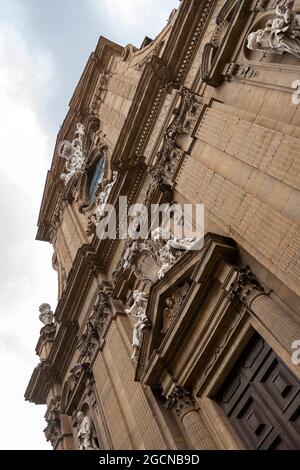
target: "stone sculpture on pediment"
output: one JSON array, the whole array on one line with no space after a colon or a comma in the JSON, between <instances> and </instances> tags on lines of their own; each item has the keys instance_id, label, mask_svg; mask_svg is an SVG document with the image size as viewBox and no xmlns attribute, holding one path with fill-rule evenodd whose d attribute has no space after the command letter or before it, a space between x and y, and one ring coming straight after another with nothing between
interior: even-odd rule
<instances>
[{"instance_id":1,"label":"stone sculpture on pediment","mask_svg":"<svg viewBox=\"0 0 300 470\"><path fill-rule=\"evenodd\" d=\"M177 262L184 252L197 249L200 245L200 240L195 237L179 239L173 235L168 233L161 228L156 228L152 233L152 238L157 247L159 260L160 268L157 274L158 278L159 279L163 278L167 271Z\"/></svg>"},{"instance_id":2,"label":"stone sculpture on pediment","mask_svg":"<svg viewBox=\"0 0 300 470\"><path fill-rule=\"evenodd\" d=\"M182 286L178 287L165 301L166 306L163 311L163 327L161 331L164 335L167 332L172 322L177 315L181 307L185 297L189 289L189 283L185 282Z\"/></svg>"},{"instance_id":3,"label":"stone sculpture on pediment","mask_svg":"<svg viewBox=\"0 0 300 470\"><path fill-rule=\"evenodd\" d=\"M159 227L152 231L151 238L146 240L129 240L127 241L123 256L113 274L114 282L122 272L123 273L128 269L132 269L137 278L146 282L153 282L142 270L141 266L138 265L138 260L141 255L145 255L151 257L157 267L156 276L157 279L162 279L166 273L180 258L184 252L194 250L201 248L201 240L195 237L179 239L174 235Z\"/></svg>"},{"instance_id":4,"label":"stone sculpture on pediment","mask_svg":"<svg viewBox=\"0 0 300 470\"><path fill-rule=\"evenodd\" d=\"M247 46L250 50L276 54L280 54L287 53L300 58L300 14L291 9L295 1L286 0L278 2L274 12L275 16L267 21L265 27L252 32L248 36L248 42Z\"/></svg>"}]
</instances>

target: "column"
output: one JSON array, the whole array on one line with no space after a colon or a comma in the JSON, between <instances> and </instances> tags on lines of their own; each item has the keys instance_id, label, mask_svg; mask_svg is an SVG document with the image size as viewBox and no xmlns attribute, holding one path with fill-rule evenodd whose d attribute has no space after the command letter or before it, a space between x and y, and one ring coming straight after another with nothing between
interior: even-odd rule
<instances>
[{"instance_id":1,"label":"column","mask_svg":"<svg viewBox=\"0 0 300 470\"><path fill-rule=\"evenodd\" d=\"M259 282L254 273L247 266L242 268L237 272L237 276L230 289L229 296L231 300L237 299L243 303L284 346L286 350L292 353L292 342L300 338L300 324L293 318L289 315L281 310L279 306L268 296Z\"/></svg>"},{"instance_id":2,"label":"column","mask_svg":"<svg viewBox=\"0 0 300 470\"><path fill-rule=\"evenodd\" d=\"M176 386L168 398L166 405L166 408L172 409L181 421L185 429L189 439L192 444L194 449L201 450L213 450L218 448L206 424L201 411L189 391L181 387Z\"/></svg>"}]
</instances>

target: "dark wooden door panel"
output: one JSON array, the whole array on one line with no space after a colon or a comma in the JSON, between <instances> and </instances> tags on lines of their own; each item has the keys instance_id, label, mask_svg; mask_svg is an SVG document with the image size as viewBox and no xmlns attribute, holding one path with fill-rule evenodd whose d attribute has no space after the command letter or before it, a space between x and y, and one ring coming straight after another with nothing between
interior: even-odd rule
<instances>
[{"instance_id":1,"label":"dark wooden door panel","mask_svg":"<svg viewBox=\"0 0 300 470\"><path fill-rule=\"evenodd\" d=\"M248 449L300 449L300 382L257 333L255 334L221 388L216 398Z\"/></svg>"}]
</instances>

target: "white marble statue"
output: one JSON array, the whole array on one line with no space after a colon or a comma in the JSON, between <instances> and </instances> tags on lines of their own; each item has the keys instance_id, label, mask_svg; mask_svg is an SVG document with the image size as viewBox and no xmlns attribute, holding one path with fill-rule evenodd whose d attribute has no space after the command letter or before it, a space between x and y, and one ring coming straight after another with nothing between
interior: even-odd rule
<instances>
[{"instance_id":1,"label":"white marble statue","mask_svg":"<svg viewBox=\"0 0 300 470\"><path fill-rule=\"evenodd\" d=\"M92 420L81 411L77 412L78 427L78 431L77 435L79 443L79 450L99 450L97 443L95 438L93 425Z\"/></svg>"},{"instance_id":2,"label":"white marble statue","mask_svg":"<svg viewBox=\"0 0 300 470\"><path fill-rule=\"evenodd\" d=\"M152 233L152 238L158 250L158 257L161 267L157 274L158 278L159 279L163 278L166 273L178 260L181 256L183 251L188 251L197 249L197 247L200 247L200 239L196 238L197 237L189 238L179 239L173 235L169 236L169 235L163 228L157 227Z\"/></svg>"},{"instance_id":3,"label":"white marble statue","mask_svg":"<svg viewBox=\"0 0 300 470\"><path fill-rule=\"evenodd\" d=\"M66 185L73 175L81 171L85 170L86 166L85 157L83 149L83 140L85 133L84 127L81 123L77 123L76 128L75 136L72 142L65 140L60 143L58 149L58 154L63 158L67 160L65 166L67 172L60 175Z\"/></svg>"},{"instance_id":4,"label":"white marble statue","mask_svg":"<svg viewBox=\"0 0 300 470\"><path fill-rule=\"evenodd\" d=\"M51 307L48 303L44 303L40 305L39 309L40 313L39 318L42 323L46 326L47 325L53 324L54 317Z\"/></svg>"},{"instance_id":5,"label":"white marble statue","mask_svg":"<svg viewBox=\"0 0 300 470\"><path fill-rule=\"evenodd\" d=\"M126 314L135 318L136 322L134 326L133 335L132 345L133 349L133 353L131 359L137 358L138 350L140 349L141 345L143 330L149 326L149 321L146 314L146 310L148 301L148 295L141 291L135 290L133 293L133 299L134 301L132 305L129 309L125 309Z\"/></svg>"},{"instance_id":6,"label":"white marble statue","mask_svg":"<svg viewBox=\"0 0 300 470\"><path fill-rule=\"evenodd\" d=\"M300 14L292 10L293 1L286 0L278 3L275 12L276 16L268 21L264 29L260 29L249 34L247 47L251 50L256 50L264 52L280 54L287 53L300 58Z\"/></svg>"},{"instance_id":7,"label":"white marble statue","mask_svg":"<svg viewBox=\"0 0 300 470\"><path fill-rule=\"evenodd\" d=\"M105 207L107 203L110 194L117 179L118 173L114 170L112 179L110 182L104 183L103 191L100 192L96 199L96 208L94 213L93 222L96 226L97 226L101 219L105 210Z\"/></svg>"}]
</instances>

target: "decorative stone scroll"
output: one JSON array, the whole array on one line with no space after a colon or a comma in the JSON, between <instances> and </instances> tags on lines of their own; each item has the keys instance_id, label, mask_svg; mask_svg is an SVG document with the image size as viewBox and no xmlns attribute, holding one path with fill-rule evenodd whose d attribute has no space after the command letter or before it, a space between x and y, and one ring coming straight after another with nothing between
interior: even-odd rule
<instances>
[{"instance_id":1,"label":"decorative stone scroll","mask_svg":"<svg viewBox=\"0 0 300 470\"><path fill-rule=\"evenodd\" d=\"M50 412L49 416L46 418L47 426L44 430L44 433L47 441L51 441L50 442L54 449L56 445L58 440L62 437L61 426L60 413L59 400L56 400L51 411Z\"/></svg>"},{"instance_id":2,"label":"decorative stone scroll","mask_svg":"<svg viewBox=\"0 0 300 470\"><path fill-rule=\"evenodd\" d=\"M146 310L148 302L148 295L142 291L136 290L133 293L133 303L129 309L125 309L126 314L134 318L136 321L133 332L133 338L132 342L133 352L131 359L137 359L138 352L141 346L142 340L143 330L149 327L150 323L148 318L146 314Z\"/></svg>"},{"instance_id":3,"label":"decorative stone scroll","mask_svg":"<svg viewBox=\"0 0 300 470\"><path fill-rule=\"evenodd\" d=\"M281 0L283 1L278 1L274 12L275 16L268 20L264 28L251 32L248 36L248 42L247 46L250 50L276 54L280 54L287 53L300 58L300 14L291 9L295 1L287 0Z\"/></svg>"},{"instance_id":4,"label":"decorative stone scroll","mask_svg":"<svg viewBox=\"0 0 300 470\"><path fill-rule=\"evenodd\" d=\"M86 158L83 146L83 141L85 134L85 129L82 123L77 123L76 128L75 136L72 142L65 140L60 143L58 149L58 153L60 157L66 159L65 167L67 171L66 173L62 173L60 177L66 185L74 175L78 174L86 170Z\"/></svg>"}]
</instances>

